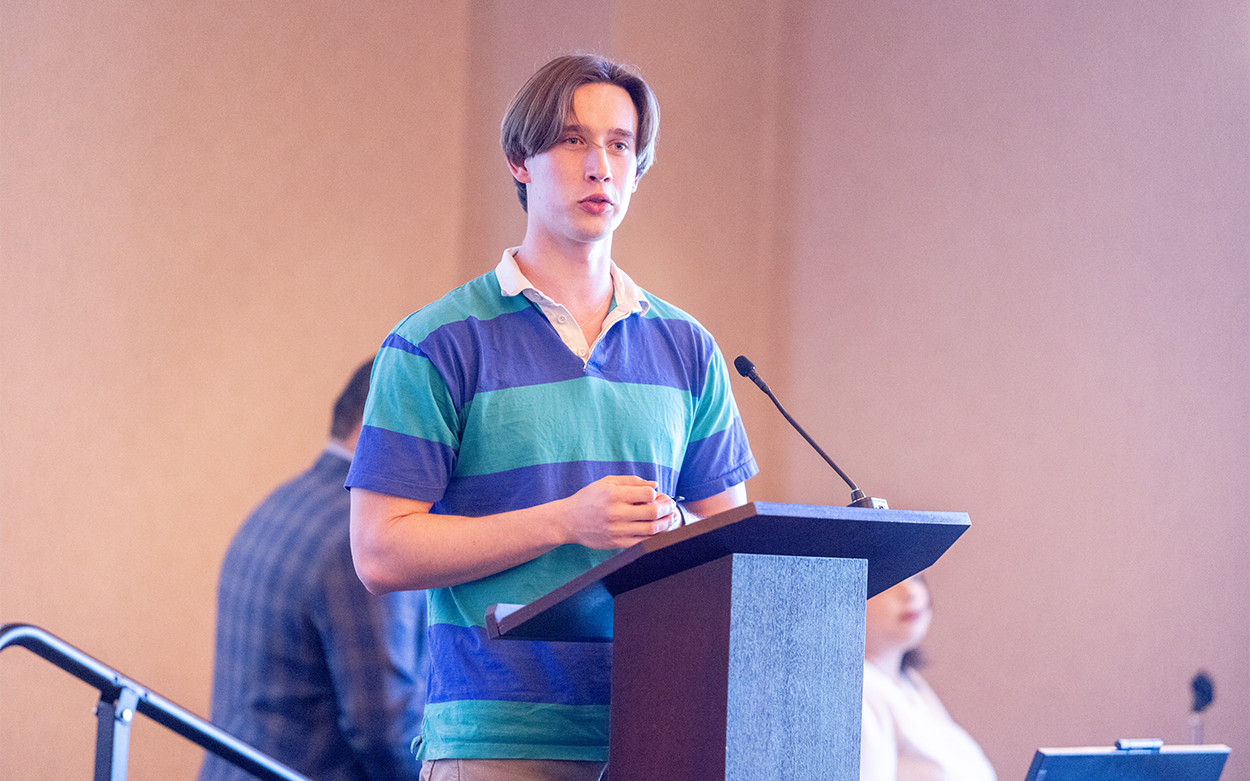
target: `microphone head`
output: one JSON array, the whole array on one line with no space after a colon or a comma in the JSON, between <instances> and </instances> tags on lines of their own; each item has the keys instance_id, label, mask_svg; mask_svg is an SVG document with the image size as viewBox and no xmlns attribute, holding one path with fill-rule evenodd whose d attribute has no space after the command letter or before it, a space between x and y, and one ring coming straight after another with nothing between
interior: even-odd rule
<instances>
[{"instance_id":1,"label":"microphone head","mask_svg":"<svg viewBox=\"0 0 1250 781\"><path fill-rule=\"evenodd\" d=\"M748 378L755 372L755 367L753 363L743 355L739 355L734 361L734 365L741 376Z\"/></svg>"},{"instance_id":2,"label":"microphone head","mask_svg":"<svg viewBox=\"0 0 1250 781\"><path fill-rule=\"evenodd\" d=\"M1206 709L1212 702L1214 697L1214 690L1213 683L1209 675L1204 671L1199 671L1192 680L1191 685L1193 697L1192 712L1199 713Z\"/></svg>"}]
</instances>

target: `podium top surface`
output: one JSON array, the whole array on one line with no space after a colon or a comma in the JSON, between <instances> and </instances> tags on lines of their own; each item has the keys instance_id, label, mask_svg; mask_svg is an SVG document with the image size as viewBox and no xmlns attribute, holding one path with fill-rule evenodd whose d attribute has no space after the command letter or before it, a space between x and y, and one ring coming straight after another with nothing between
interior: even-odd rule
<instances>
[{"instance_id":1,"label":"podium top surface","mask_svg":"<svg viewBox=\"0 0 1250 781\"><path fill-rule=\"evenodd\" d=\"M625 550L541 598L525 606L495 606L487 617L488 635L502 638L589 641L612 639L612 597L630 590L733 553L861 559L868 561L868 598L931 566L971 524L966 513L956 513L753 502L669 532L661 533Z\"/></svg>"}]
</instances>

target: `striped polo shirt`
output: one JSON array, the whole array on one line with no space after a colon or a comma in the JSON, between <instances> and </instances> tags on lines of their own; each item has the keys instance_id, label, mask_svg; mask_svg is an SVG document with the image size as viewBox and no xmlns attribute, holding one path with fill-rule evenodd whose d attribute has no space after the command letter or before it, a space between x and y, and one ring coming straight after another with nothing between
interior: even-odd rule
<instances>
[{"instance_id":1,"label":"striped polo shirt","mask_svg":"<svg viewBox=\"0 0 1250 781\"><path fill-rule=\"evenodd\" d=\"M509 251L495 270L473 280L406 318L388 336L376 358L363 428L346 485L434 504L432 512L476 517L564 499L602 476L627 474L657 481L659 492L698 501L743 482L757 471L731 392L727 367L711 335L686 313L642 291L613 265L614 304L602 334L584 359L550 318L554 303L525 283ZM489 604L531 602L616 553L569 544L493 576L430 592L428 645L432 662L418 758L509 758L606 760L611 647L608 643L560 643L487 639L483 623Z\"/></svg>"}]
</instances>

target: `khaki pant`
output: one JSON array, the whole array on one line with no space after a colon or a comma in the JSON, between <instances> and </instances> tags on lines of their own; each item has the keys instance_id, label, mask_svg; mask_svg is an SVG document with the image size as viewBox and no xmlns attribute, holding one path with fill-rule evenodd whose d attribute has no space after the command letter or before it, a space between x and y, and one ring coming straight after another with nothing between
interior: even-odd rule
<instances>
[{"instance_id":1,"label":"khaki pant","mask_svg":"<svg viewBox=\"0 0 1250 781\"><path fill-rule=\"evenodd\" d=\"M605 774L606 762L554 760L474 759L453 759L424 760L420 775L420 781L599 781Z\"/></svg>"}]
</instances>

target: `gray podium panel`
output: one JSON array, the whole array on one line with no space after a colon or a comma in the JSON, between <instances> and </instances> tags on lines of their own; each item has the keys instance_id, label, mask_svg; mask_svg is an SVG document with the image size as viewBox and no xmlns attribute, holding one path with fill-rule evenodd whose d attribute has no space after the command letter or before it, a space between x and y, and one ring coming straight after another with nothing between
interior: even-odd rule
<instances>
[{"instance_id":1,"label":"gray podium panel","mask_svg":"<svg viewBox=\"0 0 1250 781\"><path fill-rule=\"evenodd\" d=\"M865 560L733 554L620 595L616 601L617 621L637 630L620 633L614 641L609 780L678 779L685 781L775 781L779 779L853 781L858 778L863 656L864 597L867 569Z\"/></svg>"}]
</instances>

